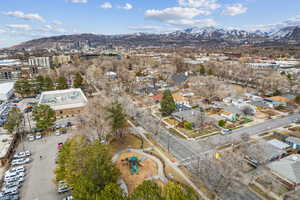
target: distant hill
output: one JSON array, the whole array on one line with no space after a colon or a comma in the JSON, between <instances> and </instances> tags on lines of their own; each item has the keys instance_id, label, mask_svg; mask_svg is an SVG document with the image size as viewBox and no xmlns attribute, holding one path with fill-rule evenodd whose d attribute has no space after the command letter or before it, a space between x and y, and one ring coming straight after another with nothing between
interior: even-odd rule
<instances>
[{"instance_id":1,"label":"distant hill","mask_svg":"<svg viewBox=\"0 0 300 200\"><path fill-rule=\"evenodd\" d=\"M231 46L245 44L263 45L264 44L285 44L292 41L294 43L300 45L300 27L296 26L288 26L286 27L268 32L264 32L259 30L253 31L249 31L234 29L223 29L212 27L207 27L201 28L195 27L166 34L155 34L141 33L118 35L105 35L87 34L65 35L43 38L33 40L14 46L14 48L47 48L65 44L65 45L83 41L88 41L90 45L96 47L100 45L106 46L110 45L130 47L135 47L139 46L143 47L158 46L162 47L179 46L189 46L193 45L198 46L198 45L205 46Z\"/></svg>"}]
</instances>

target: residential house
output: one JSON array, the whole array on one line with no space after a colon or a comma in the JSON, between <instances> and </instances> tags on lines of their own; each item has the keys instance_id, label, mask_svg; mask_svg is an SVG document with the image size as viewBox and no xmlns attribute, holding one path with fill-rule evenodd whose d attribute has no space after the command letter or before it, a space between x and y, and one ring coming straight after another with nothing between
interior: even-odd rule
<instances>
[{"instance_id":1,"label":"residential house","mask_svg":"<svg viewBox=\"0 0 300 200\"><path fill-rule=\"evenodd\" d=\"M287 137L285 140L285 142L289 144L292 148L296 149L300 149L300 138L289 136L291 137Z\"/></svg>"},{"instance_id":2,"label":"residential house","mask_svg":"<svg viewBox=\"0 0 300 200\"><path fill-rule=\"evenodd\" d=\"M233 122L237 120L237 114L235 113L228 112L224 112L220 114L222 115L221 116L225 118L226 120L231 121Z\"/></svg>"},{"instance_id":3,"label":"residential house","mask_svg":"<svg viewBox=\"0 0 300 200\"><path fill-rule=\"evenodd\" d=\"M183 85L187 80L188 79L188 75L186 74L175 74L171 76L169 81L175 85L180 86L178 85Z\"/></svg>"},{"instance_id":4,"label":"residential house","mask_svg":"<svg viewBox=\"0 0 300 200\"><path fill-rule=\"evenodd\" d=\"M272 173L282 181L282 182L291 187L295 187L300 185L300 155L298 154L293 154L289 156L288 156L277 161L275 161L267 165L270 169Z\"/></svg>"},{"instance_id":5,"label":"residential house","mask_svg":"<svg viewBox=\"0 0 300 200\"><path fill-rule=\"evenodd\" d=\"M176 93L172 94L174 100L177 105L182 105L189 106L190 104L190 99L181 95L180 93Z\"/></svg>"}]
</instances>

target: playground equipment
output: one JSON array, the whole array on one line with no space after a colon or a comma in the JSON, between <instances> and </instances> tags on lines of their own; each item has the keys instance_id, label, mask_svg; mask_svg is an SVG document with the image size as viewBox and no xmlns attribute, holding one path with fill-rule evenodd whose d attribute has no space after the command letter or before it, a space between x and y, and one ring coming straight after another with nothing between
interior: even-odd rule
<instances>
[{"instance_id":1,"label":"playground equipment","mask_svg":"<svg viewBox=\"0 0 300 200\"><path fill-rule=\"evenodd\" d=\"M131 156L133 157L127 158L124 160L122 161L126 161L130 168L131 174L134 175L134 174L138 174L138 165L142 166L141 162L140 164L141 160L138 159L137 156Z\"/></svg>"}]
</instances>

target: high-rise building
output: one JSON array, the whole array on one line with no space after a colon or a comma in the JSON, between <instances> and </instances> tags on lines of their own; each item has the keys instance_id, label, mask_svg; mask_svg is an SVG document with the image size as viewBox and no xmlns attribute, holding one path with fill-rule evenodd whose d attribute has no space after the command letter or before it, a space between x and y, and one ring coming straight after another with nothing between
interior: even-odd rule
<instances>
[{"instance_id":1,"label":"high-rise building","mask_svg":"<svg viewBox=\"0 0 300 200\"><path fill-rule=\"evenodd\" d=\"M49 57L33 57L29 59L28 62L29 65L32 66L44 67L49 68L50 66L50 61Z\"/></svg>"}]
</instances>

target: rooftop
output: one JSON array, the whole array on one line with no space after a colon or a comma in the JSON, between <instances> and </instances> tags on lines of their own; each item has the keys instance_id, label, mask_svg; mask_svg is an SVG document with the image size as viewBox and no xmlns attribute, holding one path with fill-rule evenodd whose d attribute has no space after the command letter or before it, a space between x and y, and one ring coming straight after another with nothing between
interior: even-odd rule
<instances>
[{"instance_id":1,"label":"rooftop","mask_svg":"<svg viewBox=\"0 0 300 200\"><path fill-rule=\"evenodd\" d=\"M6 156L9 149L13 141L13 136L9 134L1 134L0 137L0 158L2 158Z\"/></svg>"},{"instance_id":2,"label":"rooftop","mask_svg":"<svg viewBox=\"0 0 300 200\"><path fill-rule=\"evenodd\" d=\"M14 82L7 82L5 83L0 83L0 94L6 94L12 90L14 86Z\"/></svg>"},{"instance_id":3,"label":"rooftop","mask_svg":"<svg viewBox=\"0 0 300 200\"><path fill-rule=\"evenodd\" d=\"M43 92L40 97L39 104L45 104L49 105L52 109L57 110L70 109L75 108L82 107L86 106L88 101L87 99L80 88L75 88L77 89L71 88L73 89L59 90Z\"/></svg>"},{"instance_id":4,"label":"rooftop","mask_svg":"<svg viewBox=\"0 0 300 200\"><path fill-rule=\"evenodd\" d=\"M297 184L300 184L300 155L298 154L294 154L289 156L288 156L280 160L272 162L273 163L268 164L268 167L274 172L281 177L289 181L290 182Z\"/></svg>"}]
</instances>

